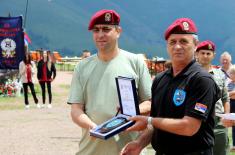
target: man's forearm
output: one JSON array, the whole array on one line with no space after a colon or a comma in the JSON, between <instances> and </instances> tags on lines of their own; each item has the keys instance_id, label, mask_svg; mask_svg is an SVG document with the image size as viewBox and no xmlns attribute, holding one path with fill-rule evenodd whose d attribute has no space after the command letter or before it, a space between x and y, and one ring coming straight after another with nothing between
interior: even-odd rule
<instances>
[{"instance_id":1,"label":"man's forearm","mask_svg":"<svg viewBox=\"0 0 235 155\"><path fill-rule=\"evenodd\" d=\"M229 102L225 102L224 105L224 113L230 113L230 103Z\"/></svg>"},{"instance_id":2,"label":"man's forearm","mask_svg":"<svg viewBox=\"0 0 235 155\"><path fill-rule=\"evenodd\" d=\"M235 99L235 91L234 93L230 93L229 95L230 99Z\"/></svg>"},{"instance_id":3,"label":"man's forearm","mask_svg":"<svg viewBox=\"0 0 235 155\"><path fill-rule=\"evenodd\" d=\"M83 111L82 109L77 108L77 105L72 105L71 114L72 119L74 123L75 123L81 127L83 128L90 129L94 128L96 125Z\"/></svg>"},{"instance_id":4,"label":"man's forearm","mask_svg":"<svg viewBox=\"0 0 235 155\"><path fill-rule=\"evenodd\" d=\"M231 91L230 93L229 91L229 96L234 95L235 95L235 91Z\"/></svg>"},{"instance_id":5,"label":"man's forearm","mask_svg":"<svg viewBox=\"0 0 235 155\"><path fill-rule=\"evenodd\" d=\"M92 121L91 120L86 114L81 114L76 118L74 119L76 120L73 119L75 123L79 125L80 127L88 129L92 129L92 128L96 127L96 124Z\"/></svg>"},{"instance_id":6,"label":"man's forearm","mask_svg":"<svg viewBox=\"0 0 235 155\"><path fill-rule=\"evenodd\" d=\"M140 114L143 115L149 115L150 114L151 106L151 102L149 101L146 101L142 102L140 105L139 103Z\"/></svg>"},{"instance_id":7,"label":"man's forearm","mask_svg":"<svg viewBox=\"0 0 235 155\"><path fill-rule=\"evenodd\" d=\"M141 134L136 141L137 141L141 148L142 149L146 147L151 141L153 133L153 129L151 126L150 128L146 128Z\"/></svg>"}]
</instances>

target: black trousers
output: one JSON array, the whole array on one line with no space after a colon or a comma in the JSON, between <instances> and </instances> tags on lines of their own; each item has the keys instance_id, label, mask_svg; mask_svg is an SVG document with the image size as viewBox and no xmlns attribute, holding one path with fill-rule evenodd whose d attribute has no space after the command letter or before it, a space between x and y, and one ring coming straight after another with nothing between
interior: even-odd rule
<instances>
[{"instance_id":1,"label":"black trousers","mask_svg":"<svg viewBox=\"0 0 235 155\"><path fill-rule=\"evenodd\" d=\"M31 82L27 83L23 83L24 94L25 104L26 105L30 104L29 103L28 98L28 85L31 91L31 93L33 97L36 104L38 103L38 98L37 100L36 94L34 88L34 84Z\"/></svg>"},{"instance_id":2,"label":"black trousers","mask_svg":"<svg viewBox=\"0 0 235 155\"><path fill-rule=\"evenodd\" d=\"M208 148L208 149L201 151L189 153L184 154L180 154L176 152L172 154L167 154L159 152L155 152L157 153L154 155L213 155L213 148Z\"/></svg>"},{"instance_id":3,"label":"black trousers","mask_svg":"<svg viewBox=\"0 0 235 155\"><path fill-rule=\"evenodd\" d=\"M45 92L46 86L44 85L47 85L47 89L49 98L49 103L50 105L52 100L51 85L51 81L49 81L43 82L41 81L39 82L41 87L42 93L43 104L45 104L46 96Z\"/></svg>"}]
</instances>

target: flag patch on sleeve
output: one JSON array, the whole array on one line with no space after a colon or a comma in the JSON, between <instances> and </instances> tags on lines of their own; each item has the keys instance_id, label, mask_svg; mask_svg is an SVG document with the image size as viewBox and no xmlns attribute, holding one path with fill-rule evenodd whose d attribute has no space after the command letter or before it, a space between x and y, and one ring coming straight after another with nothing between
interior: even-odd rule
<instances>
[{"instance_id":1,"label":"flag patch on sleeve","mask_svg":"<svg viewBox=\"0 0 235 155\"><path fill-rule=\"evenodd\" d=\"M203 104L199 103L196 103L195 108L194 109L203 113L205 113L207 109L207 106Z\"/></svg>"}]
</instances>

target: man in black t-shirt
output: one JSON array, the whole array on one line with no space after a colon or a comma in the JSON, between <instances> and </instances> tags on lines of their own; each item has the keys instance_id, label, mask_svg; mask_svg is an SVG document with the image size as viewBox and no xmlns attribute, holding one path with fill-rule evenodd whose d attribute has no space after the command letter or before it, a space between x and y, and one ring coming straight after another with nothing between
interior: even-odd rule
<instances>
[{"instance_id":1,"label":"man in black t-shirt","mask_svg":"<svg viewBox=\"0 0 235 155\"><path fill-rule=\"evenodd\" d=\"M212 155L213 153L212 148L214 144L214 136L213 132L214 124L214 118L213 120L215 103L219 98L219 89L211 76L205 71L201 67L194 59L194 53L198 42L197 29L193 21L188 18L179 18L169 26L165 33L165 37L167 44L167 50L172 62L172 68L158 75L155 79L152 86L152 96L151 117L137 116L129 119L137 122L127 130L134 131L144 130L137 140L129 143L124 147L121 153L123 155L135 155L140 153L143 148L151 142L153 147L158 155Z\"/></svg>"}]
</instances>

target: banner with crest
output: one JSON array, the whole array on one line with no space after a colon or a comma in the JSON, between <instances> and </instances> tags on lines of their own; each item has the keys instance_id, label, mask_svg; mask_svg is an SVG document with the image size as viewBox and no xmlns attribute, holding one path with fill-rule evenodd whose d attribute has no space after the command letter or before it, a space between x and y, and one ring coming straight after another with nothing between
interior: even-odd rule
<instances>
[{"instance_id":1,"label":"banner with crest","mask_svg":"<svg viewBox=\"0 0 235 155\"><path fill-rule=\"evenodd\" d=\"M22 25L22 16L18 16L20 17L0 17L0 69L18 69L20 61L22 61L24 56L24 35Z\"/></svg>"}]
</instances>

